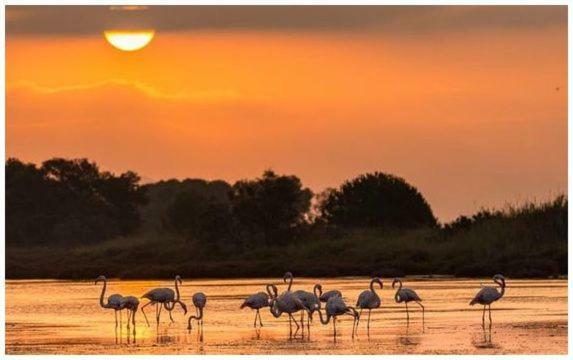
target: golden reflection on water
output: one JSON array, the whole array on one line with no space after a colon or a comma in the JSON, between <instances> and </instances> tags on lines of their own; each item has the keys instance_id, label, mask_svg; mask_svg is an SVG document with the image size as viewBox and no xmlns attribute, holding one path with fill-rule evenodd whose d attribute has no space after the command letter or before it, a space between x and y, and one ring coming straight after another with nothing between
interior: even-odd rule
<instances>
[{"instance_id":1,"label":"golden reflection on water","mask_svg":"<svg viewBox=\"0 0 573 360\"><path fill-rule=\"evenodd\" d=\"M565 354L567 350L567 280L509 280L505 296L492 306L493 325L491 329L481 327L481 307L467 305L485 279L405 279L404 286L414 288L421 297L426 308L424 326L420 309L417 305L410 306L410 323L406 322L405 306L394 302L394 292L386 279L384 289L378 292L382 299L382 307L372 312L370 331L366 330L367 311L363 313L357 336L352 340L352 317L342 315L337 322L338 337L334 338L332 324L321 325L316 313L308 333L306 327L304 337L289 338L288 317L274 319L267 309L261 310L263 326L260 330L252 328L255 312L247 308L238 309L245 297L253 293L264 290L264 285L273 281L283 292L284 284L278 279L245 279L241 280L184 280L180 295L190 309L186 317L178 306L173 312L174 324L166 311L162 312L160 325L156 326L153 306L145 308L151 325L147 327L141 311L136 312L136 329L127 330L125 312L121 328L115 328L114 311L99 307L100 285L94 285L92 281L6 281L6 353L109 354L364 354L440 353L463 354L521 353ZM323 279L295 278L293 289L311 290L315 283L321 283L324 290L340 289L348 305L354 305L360 292L368 288L369 278L345 278ZM173 287L173 281L109 281L107 296L113 293L140 296L153 287ZM187 316L196 313L190 297L199 290L207 295L203 332L195 323L191 331L187 330Z\"/></svg>"}]
</instances>

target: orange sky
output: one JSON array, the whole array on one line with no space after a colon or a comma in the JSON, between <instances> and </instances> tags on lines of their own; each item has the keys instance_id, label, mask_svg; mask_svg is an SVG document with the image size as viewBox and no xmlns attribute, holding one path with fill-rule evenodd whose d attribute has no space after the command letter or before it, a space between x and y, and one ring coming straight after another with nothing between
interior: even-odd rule
<instances>
[{"instance_id":1,"label":"orange sky","mask_svg":"<svg viewBox=\"0 0 573 360\"><path fill-rule=\"evenodd\" d=\"M316 192L367 171L383 171L400 175L420 189L442 221L473 212L483 206L503 206L506 202L540 199L567 191L567 24L549 24L545 26L504 26L408 32L362 29L339 30L325 29L191 29L159 31L148 47L133 53L122 52L108 45L100 32L47 34L7 32L6 49L7 115L7 156L37 163L54 156L90 158L111 171L135 170L147 180L193 177L232 180L259 176L265 168L298 176Z\"/></svg>"}]
</instances>

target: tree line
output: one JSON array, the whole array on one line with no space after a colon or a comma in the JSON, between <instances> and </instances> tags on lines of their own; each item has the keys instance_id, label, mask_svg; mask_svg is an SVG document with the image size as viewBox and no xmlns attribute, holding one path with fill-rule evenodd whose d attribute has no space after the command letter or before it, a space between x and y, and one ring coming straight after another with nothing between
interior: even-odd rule
<instances>
[{"instance_id":1,"label":"tree line","mask_svg":"<svg viewBox=\"0 0 573 360\"><path fill-rule=\"evenodd\" d=\"M171 180L142 185L139 175L131 171L118 174L100 170L97 164L87 159L73 159L53 158L38 165L11 158L6 161L6 242L8 246L40 246L93 244L143 231L171 232L190 242L199 242L212 251L229 252L245 247L268 246L282 246L294 240L317 226L335 228L360 228L369 227L399 229L413 229L423 227L437 227L438 223L429 205L420 192L400 177L380 172L364 174L345 182L339 187L315 195L294 175L280 175L269 169L258 178L239 180L232 184L221 180L211 181L199 179Z\"/></svg>"},{"instance_id":2,"label":"tree line","mask_svg":"<svg viewBox=\"0 0 573 360\"><path fill-rule=\"evenodd\" d=\"M338 187L314 194L294 175L281 175L269 170L259 177L230 183L222 180L209 181L201 179L169 180L143 184L136 173L129 171L118 174L100 170L97 164L86 159L65 159L55 158L36 165L9 158L6 163L6 278L88 278L103 272L113 277L132 278L170 278L176 273L186 277L247 277L278 276L288 270L300 276L402 276L408 274L449 274L459 276L491 276L492 270L513 277L543 277L567 274L567 196L561 195L544 203L527 203L499 210L481 210L472 216L461 216L448 224L440 224L422 194L412 185L394 175L377 172L360 175L344 182Z\"/></svg>"}]
</instances>

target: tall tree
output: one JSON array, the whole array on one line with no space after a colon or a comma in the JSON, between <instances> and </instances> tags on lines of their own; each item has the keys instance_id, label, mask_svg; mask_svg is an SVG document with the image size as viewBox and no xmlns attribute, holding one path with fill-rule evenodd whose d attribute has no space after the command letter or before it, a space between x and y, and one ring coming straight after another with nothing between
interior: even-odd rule
<instances>
[{"instance_id":1,"label":"tall tree","mask_svg":"<svg viewBox=\"0 0 573 360\"><path fill-rule=\"evenodd\" d=\"M289 237L294 229L303 222L310 207L312 193L310 189L304 188L299 178L293 175L288 176L284 175L280 176L269 170L263 173L262 177L254 180L243 180L236 182L233 186L231 199L233 212L241 228L249 240L257 239L267 245L284 243Z\"/></svg>"},{"instance_id":2,"label":"tall tree","mask_svg":"<svg viewBox=\"0 0 573 360\"><path fill-rule=\"evenodd\" d=\"M85 159L70 159L55 158L45 161L40 168L33 164L25 164L16 159L9 159L6 163L7 218L8 222L7 243L11 245L36 244L38 245L83 243L103 241L118 235L128 235L140 225L139 207L146 202L145 190L139 186L139 177L131 171L117 176L108 172L101 172L96 164Z\"/></svg>"},{"instance_id":3,"label":"tall tree","mask_svg":"<svg viewBox=\"0 0 573 360\"><path fill-rule=\"evenodd\" d=\"M165 225L189 241L199 241L202 247L210 250L223 252L230 251L235 240L233 229L234 222L231 214L230 197L231 186L223 181L209 181L194 179L188 179L182 182L174 182L176 194L165 211Z\"/></svg>"},{"instance_id":4,"label":"tall tree","mask_svg":"<svg viewBox=\"0 0 573 360\"><path fill-rule=\"evenodd\" d=\"M401 178L390 174L376 172L361 175L356 178L345 182L339 189L331 189L322 195L322 200L318 207L321 214L321 219L329 224L347 227L374 227L413 228L423 226L435 226L437 222L429 205L417 189Z\"/></svg>"}]
</instances>

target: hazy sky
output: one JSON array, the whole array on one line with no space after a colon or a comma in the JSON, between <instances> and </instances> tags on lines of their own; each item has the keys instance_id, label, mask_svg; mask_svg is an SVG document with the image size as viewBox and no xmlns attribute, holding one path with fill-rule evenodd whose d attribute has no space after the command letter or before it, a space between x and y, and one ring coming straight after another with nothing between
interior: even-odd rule
<instances>
[{"instance_id":1,"label":"hazy sky","mask_svg":"<svg viewBox=\"0 0 573 360\"><path fill-rule=\"evenodd\" d=\"M567 7L520 7L412 7L385 6L373 7L153 7L128 10L97 6L6 7L7 156L37 163L51 157L88 157L110 171L134 170L147 180L194 177L232 181L259 176L265 168L300 176L304 184L317 192L367 171L380 171L398 174L420 189L442 222L486 206L502 206L508 202L541 199L567 191ZM146 48L130 54L111 47L101 35L105 29L154 28L157 36Z\"/></svg>"}]
</instances>

